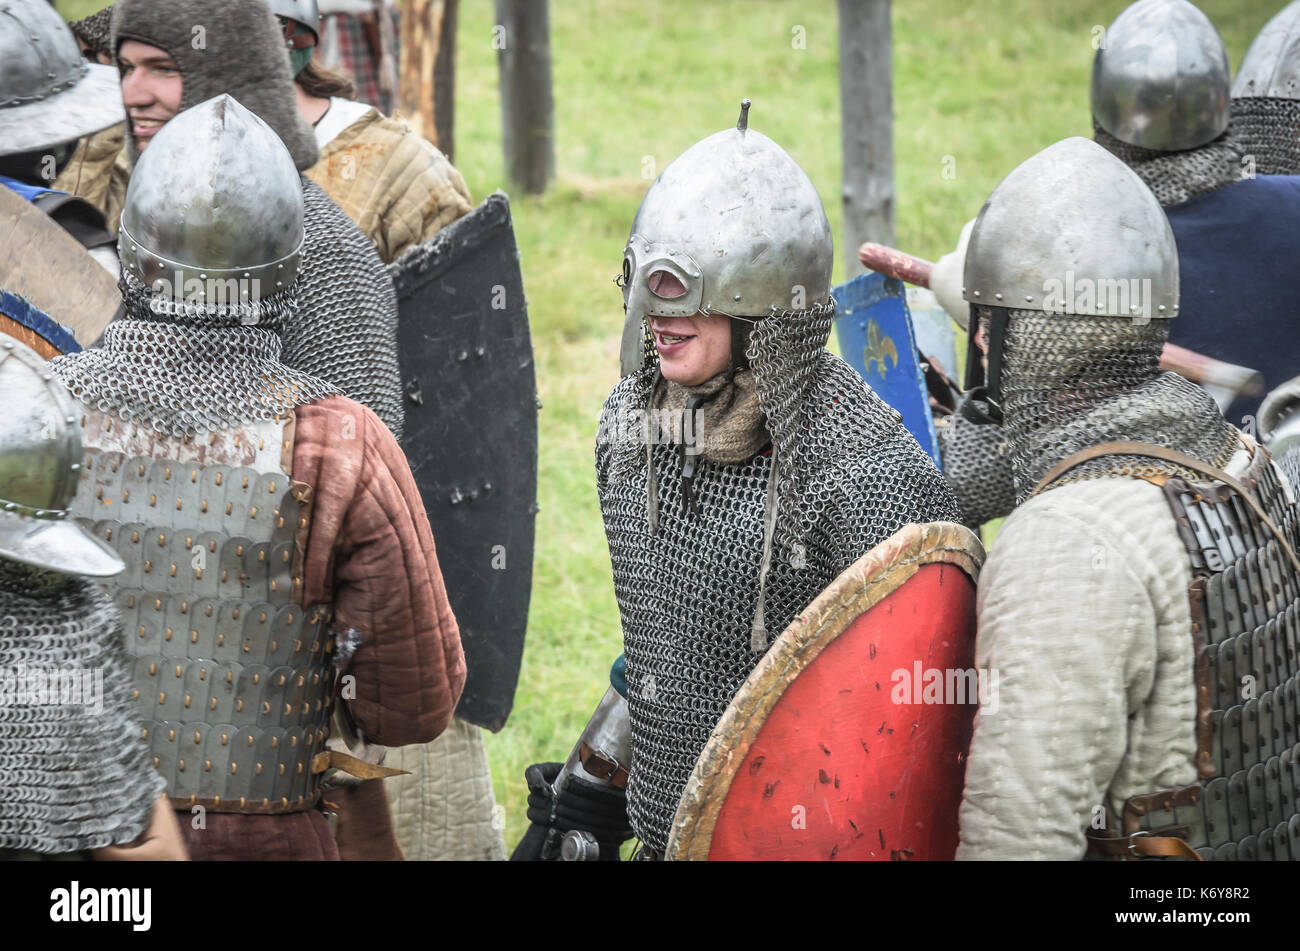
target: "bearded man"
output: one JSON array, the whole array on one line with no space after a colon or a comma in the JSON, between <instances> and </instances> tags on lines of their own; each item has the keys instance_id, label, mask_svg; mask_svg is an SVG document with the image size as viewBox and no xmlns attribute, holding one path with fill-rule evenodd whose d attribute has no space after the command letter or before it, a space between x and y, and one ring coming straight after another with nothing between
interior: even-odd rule
<instances>
[{"instance_id":1,"label":"bearded man","mask_svg":"<svg viewBox=\"0 0 1300 951\"><path fill-rule=\"evenodd\" d=\"M194 858L335 859L339 854L321 803L323 774L340 765L367 779L384 773L324 748L337 692L352 722L371 740L389 747L432 740L446 727L465 681L465 662L420 496L400 446L372 411L340 395L338 386L280 361L284 334L293 324L305 241L303 184L276 132L227 95L181 113L153 135L134 172L121 219L122 290L126 316L110 324L101 347L59 358L53 369L82 404L87 456L73 510L119 551L129 568L113 585L134 658L135 702Z\"/></svg>"},{"instance_id":2,"label":"bearded man","mask_svg":"<svg viewBox=\"0 0 1300 951\"><path fill-rule=\"evenodd\" d=\"M1172 324L1181 321L1178 254L1172 230L1155 196L1132 170L1091 141L1072 137L1019 165L991 194L971 232L964 276L973 327L969 385L981 384L989 419L1002 422L1019 505L1003 526L979 578L976 665L998 674L997 707L980 710L967 762L958 859L1128 859L1148 856L1255 860L1293 858L1300 813L1291 791L1300 721L1295 701L1300 680L1292 622L1300 602L1299 518L1290 491L1266 452L1224 420L1208 393L1158 364ZM1122 305L1104 290L1118 281L1136 290ZM976 349L987 348L987 373Z\"/></svg>"},{"instance_id":3,"label":"bearded man","mask_svg":"<svg viewBox=\"0 0 1300 951\"><path fill-rule=\"evenodd\" d=\"M660 858L689 775L722 712L778 634L849 565L906 524L960 520L954 497L932 462L891 410L846 363L824 350L835 312L829 289L834 249L824 208L808 176L780 146L747 126L748 99L737 127L701 140L667 167L645 196L633 223L623 265L626 375L604 403L596 452L597 490L606 531L623 628L632 759L623 765L627 811L620 824L621 791L616 789L586 815L574 816L565 798L582 805L585 791L569 783L556 809L537 808L560 764L530 769L530 817L539 829L598 827L604 856L626 823L642 842L641 857ZM553 856L555 836L533 835L520 844L517 858Z\"/></svg>"}]
</instances>

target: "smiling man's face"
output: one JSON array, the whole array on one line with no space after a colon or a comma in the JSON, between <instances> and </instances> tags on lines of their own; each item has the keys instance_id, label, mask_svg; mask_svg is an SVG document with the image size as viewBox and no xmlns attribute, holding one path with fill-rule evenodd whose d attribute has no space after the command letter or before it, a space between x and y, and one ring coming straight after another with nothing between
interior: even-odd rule
<instances>
[{"instance_id":1,"label":"smiling man's face","mask_svg":"<svg viewBox=\"0 0 1300 951\"><path fill-rule=\"evenodd\" d=\"M118 61L123 101L128 117L129 130L138 152L143 152L156 132L179 112L183 93L183 80L177 65L170 55L163 50L136 40L127 39L120 43Z\"/></svg>"}]
</instances>

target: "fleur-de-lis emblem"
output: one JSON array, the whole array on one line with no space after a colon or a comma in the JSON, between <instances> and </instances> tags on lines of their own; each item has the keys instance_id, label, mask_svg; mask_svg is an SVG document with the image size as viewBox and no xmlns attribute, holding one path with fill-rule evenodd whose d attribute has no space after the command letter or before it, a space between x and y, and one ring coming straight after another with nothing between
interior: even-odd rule
<instances>
[{"instance_id":1,"label":"fleur-de-lis emblem","mask_svg":"<svg viewBox=\"0 0 1300 951\"><path fill-rule=\"evenodd\" d=\"M868 321L867 332L867 345L864 349L864 363L869 374L872 369L872 365L878 363L880 377L884 378L889 368L886 357L892 357L894 367L898 366L899 357L896 346L891 337L883 335L877 321L873 318Z\"/></svg>"}]
</instances>

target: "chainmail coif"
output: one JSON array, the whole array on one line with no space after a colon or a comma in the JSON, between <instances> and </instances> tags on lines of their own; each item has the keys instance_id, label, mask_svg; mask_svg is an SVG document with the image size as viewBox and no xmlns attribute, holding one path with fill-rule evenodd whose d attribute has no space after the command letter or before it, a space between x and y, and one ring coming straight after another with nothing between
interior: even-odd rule
<instances>
[{"instance_id":1,"label":"chainmail coif","mask_svg":"<svg viewBox=\"0 0 1300 951\"><path fill-rule=\"evenodd\" d=\"M1168 334L1168 320L1135 321L1124 318L1050 315L1039 311L1011 310L1004 344L1001 386L1004 410L1003 428L1010 445L1017 500L1022 503L1054 464L1078 451L1110 441L1140 441L1176 450L1221 469L1240 445L1236 431L1221 415L1212 398L1201 388L1175 373L1159 371L1159 359ZM1093 459L1076 466L1054 484L1113 475L1155 475L1166 472L1197 482L1200 474L1150 457L1116 455Z\"/></svg>"},{"instance_id":2,"label":"chainmail coif","mask_svg":"<svg viewBox=\"0 0 1300 951\"><path fill-rule=\"evenodd\" d=\"M645 409L658 375L657 361L618 383L605 403L596 453L598 489L624 634L633 755L627 794L631 825L644 843L662 852L687 779L714 726L763 653L753 649L754 618L761 599L766 630L774 638L847 566L908 523L961 519L950 488L899 418L845 362L823 350L835 314L830 306L770 316L753 328L747 352L774 449L735 466L700 461L692 484L699 515L690 514L682 494L682 448L661 442L646 448L636 414ZM762 579L769 489L774 457L777 477L776 524L765 585Z\"/></svg>"},{"instance_id":3,"label":"chainmail coif","mask_svg":"<svg viewBox=\"0 0 1300 951\"><path fill-rule=\"evenodd\" d=\"M127 315L108 324L101 346L56 358L51 365L75 397L90 406L129 421L139 421L166 435L185 437L285 415L298 405L340 392L338 387L281 363L282 328L293 321L294 291L293 287L254 304L229 307L206 307L177 302L155 295L128 271L118 281Z\"/></svg>"},{"instance_id":4,"label":"chainmail coif","mask_svg":"<svg viewBox=\"0 0 1300 951\"><path fill-rule=\"evenodd\" d=\"M1231 128L1243 155L1253 158L1255 174L1300 175L1300 100L1265 97L1243 97L1231 99Z\"/></svg>"},{"instance_id":5,"label":"chainmail coif","mask_svg":"<svg viewBox=\"0 0 1300 951\"><path fill-rule=\"evenodd\" d=\"M1184 151L1168 152L1146 149L1128 144L1107 133L1094 121L1095 141L1120 159L1134 171L1153 192L1162 206L1167 207L1182 203L1198 195L1213 191L1238 181L1243 177L1242 149L1232 126L1217 138L1202 146Z\"/></svg>"},{"instance_id":6,"label":"chainmail coif","mask_svg":"<svg viewBox=\"0 0 1300 951\"><path fill-rule=\"evenodd\" d=\"M147 828L155 801L163 792L164 780L155 770L139 724L131 714L129 697L130 673L119 616L106 592L85 580L0 560L0 676L10 677L22 664L23 677L0 705L0 850L28 850L52 856L132 842ZM96 713L94 703L19 704L16 691L34 668L44 672L102 671L102 710Z\"/></svg>"},{"instance_id":7,"label":"chainmail coif","mask_svg":"<svg viewBox=\"0 0 1300 951\"><path fill-rule=\"evenodd\" d=\"M284 335L283 363L337 385L338 391L373 410L399 440L402 433L404 416L397 346L397 303L392 281L372 243L321 188L303 177L304 236L297 319L289 324Z\"/></svg>"}]
</instances>

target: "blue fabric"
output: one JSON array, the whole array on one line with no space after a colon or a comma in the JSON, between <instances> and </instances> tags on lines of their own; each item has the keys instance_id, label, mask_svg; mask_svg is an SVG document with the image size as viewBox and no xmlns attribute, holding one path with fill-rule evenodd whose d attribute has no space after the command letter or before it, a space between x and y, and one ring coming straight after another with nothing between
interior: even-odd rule
<instances>
[{"instance_id":1,"label":"blue fabric","mask_svg":"<svg viewBox=\"0 0 1300 951\"><path fill-rule=\"evenodd\" d=\"M29 185L19 180L6 176L0 175L0 183L30 203L43 194L63 194L54 190L38 186Z\"/></svg>"},{"instance_id":2,"label":"blue fabric","mask_svg":"<svg viewBox=\"0 0 1300 951\"><path fill-rule=\"evenodd\" d=\"M1265 377L1264 393L1300 373L1300 180L1300 176L1260 176L1231 184L1166 209L1176 239L1180 262L1180 314L1171 321L1170 341L1194 351L1260 371ZM1256 417L1262 395L1236 401L1224 414L1232 424L1247 429L1246 416Z\"/></svg>"}]
</instances>

